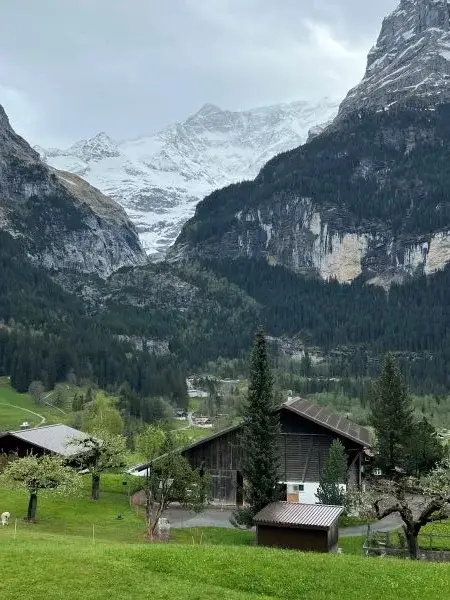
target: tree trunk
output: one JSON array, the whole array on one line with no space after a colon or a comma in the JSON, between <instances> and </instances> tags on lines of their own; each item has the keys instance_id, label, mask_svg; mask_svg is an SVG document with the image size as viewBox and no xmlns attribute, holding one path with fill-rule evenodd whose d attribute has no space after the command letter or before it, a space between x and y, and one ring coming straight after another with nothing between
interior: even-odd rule
<instances>
[{"instance_id":1,"label":"tree trunk","mask_svg":"<svg viewBox=\"0 0 450 600\"><path fill-rule=\"evenodd\" d=\"M99 498L100 484L100 474L94 473L92 473L92 496L91 496L93 500L98 500Z\"/></svg>"},{"instance_id":2,"label":"tree trunk","mask_svg":"<svg viewBox=\"0 0 450 600\"><path fill-rule=\"evenodd\" d=\"M419 556L418 535L415 530L414 526L410 527L404 527L407 542L408 546L409 555L411 560L418 560Z\"/></svg>"},{"instance_id":3,"label":"tree trunk","mask_svg":"<svg viewBox=\"0 0 450 600\"><path fill-rule=\"evenodd\" d=\"M35 522L36 518L37 508L37 493L35 492L31 492L30 495L29 502L28 506L27 519L30 522Z\"/></svg>"}]
</instances>

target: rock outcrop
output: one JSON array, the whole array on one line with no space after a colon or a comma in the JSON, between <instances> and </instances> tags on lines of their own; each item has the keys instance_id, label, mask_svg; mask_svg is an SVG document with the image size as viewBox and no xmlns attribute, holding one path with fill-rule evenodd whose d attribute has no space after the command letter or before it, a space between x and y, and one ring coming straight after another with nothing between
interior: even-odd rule
<instances>
[{"instance_id":1,"label":"rock outcrop","mask_svg":"<svg viewBox=\"0 0 450 600\"><path fill-rule=\"evenodd\" d=\"M414 102L433 106L450 100L450 5L448 0L401 0L400 4L394 12L384 20L378 41L369 53L366 73L361 83L351 90L339 109L341 115L361 109L385 109L399 102Z\"/></svg>"},{"instance_id":2,"label":"rock outcrop","mask_svg":"<svg viewBox=\"0 0 450 600\"><path fill-rule=\"evenodd\" d=\"M21 239L31 260L50 269L63 269L96 274L104 278L121 267L145 264L146 258L135 228L128 219L124 210L115 202L77 176L51 168L41 161L38 153L24 140L13 131L4 110L0 106L0 228Z\"/></svg>"}]
</instances>

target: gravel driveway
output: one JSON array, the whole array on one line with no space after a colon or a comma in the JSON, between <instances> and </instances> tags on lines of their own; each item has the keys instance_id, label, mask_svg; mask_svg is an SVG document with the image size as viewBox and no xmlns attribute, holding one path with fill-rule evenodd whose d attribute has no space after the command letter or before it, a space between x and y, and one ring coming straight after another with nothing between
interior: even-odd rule
<instances>
[{"instance_id":1,"label":"gravel driveway","mask_svg":"<svg viewBox=\"0 0 450 600\"><path fill-rule=\"evenodd\" d=\"M233 528L229 520L234 510L228 507L223 509L219 508L209 508L198 514L184 509L178 506L172 506L165 512L164 516L168 518L173 528L208 527L216 527ZM387 517L371 525L372 531L393 531L397 529L401 526L402 522L399 516L395 514ZM339 535L343 537L347 537L365 535L367 531L367 525L340 528Z\"/></svg>"}]
</instances>

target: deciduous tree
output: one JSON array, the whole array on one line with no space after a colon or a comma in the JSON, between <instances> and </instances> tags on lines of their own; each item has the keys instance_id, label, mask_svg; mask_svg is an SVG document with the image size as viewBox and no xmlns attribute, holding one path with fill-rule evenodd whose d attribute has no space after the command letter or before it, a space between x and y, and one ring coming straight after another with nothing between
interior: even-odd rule
<instances>
[{"instance_id":1,"label":"deciduous tree","mask_svg":"<svg viewBox=\"0 0 450 600\"><path fill-rule=\"evenodd\" d=\"M179 433L168 432L156 426L152 426L136 436L135 447L146 458L148 465L143 481L146 506L146 522L149 541L153 539L157 530L160 518L171 502L176 501L185 507L198 512L202 510L207 500L207 494L209 486L209 478L198 469L192 469L188 462L182 455L180 451L183 441Z\"/></svg>"},{"instance_id":2,"label":"deciduous tree","mask_svg":"<svg viewBox=\"0 0 450 600\"><path fill-rule=\"evenodd\" d=\"M27 515L26 519L35 523L36 517L39 492L49 492L62 495L76 495L81 488L81 477L71 468L65 465L62 459L58 457L47 455L41 456L30 455L12 460L8 463L1 477L4 484L25 491L29 494L29 499Z\"/></svg>"},{"instance_id":3,"label":"deciduous tree","mask_svg":"<svg viewBox=\"0 0 450 600\"><path fill-rule=\"evenodd\" d=\"M363 516L381 519L389 515L398 513L403 521L403 528L408 548L410 558L416 560L419 555L418 537L421 530L426 524L448 517L450 509L450 460L446 459L430 473L420 478L407 476L399 472L395 478L378 480L364 492L353 495L351 507Z\"/></svg>"},{"instance_id":4,"label":"deciduous tree","mask_svg":"<svg viewBox=\"0 0 450 600\"><path fill-rule=\"evenodd\" d=\"M108 430L99 427L92 432L90 436L76 438L70 442L69 446L74 446L77 451L76 461L81 469L90 471L92 477L92 500L98 500L100 493L100 479L103 472L114 470L125 466L126 439L123 436L114 434Z\"/></svg>"},{"instance_id":5,"label":"deciduous tree","mask_svg":"<svg viewBox=\"0 0 450 600\"><path fill-rule=\"evenodd\" d=\"M45 387L41 381L36 380L31 382L28 388L28 392L31 397L36 404L41 404L45 391Z\"/></svg>"},{"instance_id":6,"label":"deciduous tree","mask_svg":"<svg viewBox=\"0 0 450 600\"><path fill-rule=\"evenodd\" d=\"M86 403L83 410L83 427L88 432L92 432L98 428L108 431L113 434L121 434L124 429L124 421L119 411L116 407L113 399L109 397L103 392L98 392L90 403L88 400L88 396L86 396Z\"/></svg>"}]
</instances>

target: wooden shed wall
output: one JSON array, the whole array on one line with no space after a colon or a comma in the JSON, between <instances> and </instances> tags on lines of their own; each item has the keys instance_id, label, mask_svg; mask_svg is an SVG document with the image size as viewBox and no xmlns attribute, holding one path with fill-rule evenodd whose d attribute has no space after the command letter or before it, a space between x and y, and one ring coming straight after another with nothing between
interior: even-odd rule
<instances>
[{"instance_id":1,"label":"wooden shed wall","mask_svg":"<svg viewBox=\"0 0 450 600\"><path fill-rule=\"evenodd\" d=\"M303 551L310 551L327 553L329 549L328 544L328 531L321 529L305 529L264 525L257 525L257 544L263 546L302 550Z\"/></svg>"},{"instance_id":2,"label":"wooden shed wall","mask_svg":"<svg viewBox=\"0 0 450 600\"><path fill-rule=\"evenodd\" d=\"M11 454L18 454L19 457L24 457L31 453L35 455L41 455L45 453L43 449L23 440L21 440L9 434L0 437L0 453Z\"/></svg>"}]
</instances>

